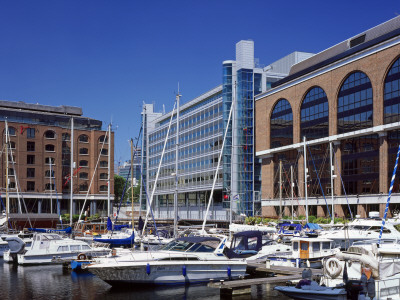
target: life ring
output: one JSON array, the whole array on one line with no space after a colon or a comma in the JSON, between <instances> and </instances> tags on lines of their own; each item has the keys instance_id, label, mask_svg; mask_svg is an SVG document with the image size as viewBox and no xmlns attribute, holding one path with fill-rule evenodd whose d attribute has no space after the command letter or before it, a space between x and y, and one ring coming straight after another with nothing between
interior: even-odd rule
<instances>
[{"instance_id":1,"label":"life ring","mask_svg":"<svg viewBox=\"0 0 400 300\"><path fill-rule=\"evenodd\" d=\"M77 256L77 260L86 260L87 258L86 254L85 253L81 253Z\"/></svg>"},{"instance_id":2,"label":"life ring","mask_svg":"<svg viewBox=\"0 0 400 300\"><path fill-rule=\"evenodd\" d=\"M336 258L332 257L325 261L325 269L328 274L331 278L335 278L340 274L342 270L342 266L340 265L340 261Z\"/></svg>"}]
</instances>

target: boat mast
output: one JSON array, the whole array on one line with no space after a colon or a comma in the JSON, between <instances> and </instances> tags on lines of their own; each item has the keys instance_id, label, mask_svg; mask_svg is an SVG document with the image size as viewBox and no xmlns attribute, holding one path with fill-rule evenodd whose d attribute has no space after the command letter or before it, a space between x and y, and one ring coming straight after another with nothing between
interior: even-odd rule
<instances>
[{"instance_id":1,"label":"boat mast","mask_svg":"<svg viewBox=\"0 0 400 300\"><path fill-rule=\"evenodd\" d=\"M280 204L279 216L281 219L283 215L282 212L282 160L280 160L279 163L279 188Z\"/></svg>"},{"instance_id":2,"label":"boat mast","mask_svg":"<svg viewBox=\"0 0 400 300\"><path fill-rule=\"evenodd\" d=\"M73 220L73 175L74 163L73 159L74 147L74 120L72 116L71 118L71 146L70 153L71 151L70 162L70 226L72 226Z\"/></svg>"},{"instance_id":3,"label":"boat mast","mask_svg":"<svg viewBox=\"0 0 400 300\"><path fill-rule=\"evenodd\" d=\"M108 182L107 197L107 215L110 216L110 211L111 207L110 202L110 188L111 178L110 173L111 175L111 165L110 161L111 155L111 142L110 144L111 138L111 122L108 127L108 167L108 179L107 184ZM105 144L107 141L106 139Z\"/></svg>"},{"instance_id":4,"label":"boat mast","mask_svg":"<svg viewBox=\"0 0 400 300\"><path fill-rule=\"evenodd\" d=\"M133 211L134 213L134 208L133 199L134 201L133 192L133 157L134 159L133 152L133 141L132 137L130 141L131 149L131 207L132 225L132 229L134 229L134 216Z\"/></svg>"},{"instance_id":5,"label":"boat mast","mask_svg":"<svg viewBox=\"0 0 400 300\"><path fill-rule=\"evenodd\" d=\"M334 172L333 159L333 149L332 142L330 142L330 163L331 169L330 167L331 173L330 171L331 179L330 177L331 183L331 198L332 202L331 217L331 224L334 224L334 215L335 217L334 208L334 190L333 181L334 177L333 172Z\"/></svg>"},{"instance_id":6,"label":"boat mast","mask_svg":"<svg viewBox=\"0 0 400 300\"><path fill-rule=\"evenodd\" d=\"M49 186L50 190L50 211L51 215L53 213L52 198L52 172L51 157L50 158L50 188Z\"/></svg>"},{"instance_id":7,"label":"boat mast","mask_svg":"<svg viewBox=\"0 0 400 300\"><path fill-rule=\"evenodd\" d=\"M178 92L176 96L177 107L176 122L176 146L175 157L176 155L175 164L175 184L174 205L174 237L177 238L178 236L177 224L178 220L177 221L178 213L178 166L179 146L179 108L180 98L181 96L179 92L179 82L178 85Z\"/></svg>"},{"instance_id":8,"label":"boat mast","mask_svg":"<svg viewBox=\"0 0 400 300\"><path fill-rule=\"evenodd\" d=\"M8 127L7 118L5 121L5 130L6 136L5 140L6 146L6 221L7 227L8 229L9 211L9 166L8 147L8 142L9 144L8 137Z\"/></svg>"},{"instance_id":9,"label":"boat mast","mask_svg":"<svg viewBox=\"0 0 400 300\"><path fill-rule=\"evenodd\" d=\"M293 202L294 194L293 190L294 186L293 175L293 167L291 164L291 199L292 213L291 211L292 218L292 222L294 218L293 215L294 211Z\"/></svg>"},{"instance_id":10,"label":"boat mast","mask_svg":"<svg viewBox=\"0 0 400 300\"><path fill-rule=\"evenodd\" d=\"M303 139L304 153L304 174L305 192L305 196L306 214L306 223L308 223L308 203L307 180L308 175L307 174L308 172L306 158L306 138L304 135Z\"/></svg>"}]
</instances>

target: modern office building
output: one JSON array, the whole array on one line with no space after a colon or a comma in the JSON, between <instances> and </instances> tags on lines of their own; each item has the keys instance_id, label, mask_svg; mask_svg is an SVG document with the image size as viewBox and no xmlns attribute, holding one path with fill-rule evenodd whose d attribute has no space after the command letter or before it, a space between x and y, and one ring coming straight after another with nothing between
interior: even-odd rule
<instances>
[{"instance_id":1,"label":"modern office building","mask_svg":"<svg viewBox=\"0 0 400 300\"><path fill-rule=\"evenodd\" d=\"M131 160L124 162L121 167L120 165L118 168L118 175L131 182L131 178L133 178L133 185L136 186L140 183L139 182L141 175L141 148L134 150L134 157L135 155L133 162L133 173L132 170L132 165Z\"/></svg>"},{"instance_id":2,"label":"modern office building","mask_svg":"<svg viewBox=\"0 0 400 300\"><path fill-rule=\"evenodd\" d=\"M334 204L334 214L338 216L367 216L370 211L379 211L382 217L384 211L400 138L400 58L400 16L386 22L346 40L325 50L310 58L292 66L289 76L273 84L273 88L256 96L256 156L262 159L262 214L267 217L278 217L281 213L289 216L292 212L292 205L297 216L306 214L305 208L308 204L308 215L327 216L332 215L331 205ZM389 212L397 211L400 207L399 178L397 173ZM333 185L331 185L330 145L333 149L332 154ZM305 136L307 143L302 143ZM294 186L292 198L292 181Z\"/></svg>"},{"instance_id":3,"label":"modern office building","mask_svg":"<svg viewBox=\"0 0 400 300\"><path fill-rule=\"evenodd\" d=\"M6 136L5 127L7 120L9 136L9 158L8 165L9 185L9 210L11 217L20 218L28 212L33 219L39 219L46 216L70 213L71 194L70 190L71 176L71 136L73 136L73 213L78 214L82 208L84 200L88 201L86 205L90 207L90 214L107 215L108 188L109 184L113 194L113 148L114 135L108 136L108 132L102 130L102 122L82 115L82 109L77 107L63 106L59 107L8 101L0 101L0 125L2 152L0 169L1 173L1 194L5 206L6 184L6 169L7 161L5 153ZM110 183L107 175L111 169ZM71 131L71 120L73 120L73 131Z\"/></svg>"},{"instance_id":4,"label":"modern office building","mask_svg":"<svg viewBox=\"0 0 400 300\"><path fill-rule=\"evenodd\" d=\"M146 174L145 186L148 197L154 192L154 210L157 218L173 218L174 195L176 188L176 175L178 183L178 215L180 219L199 220L203 219L215 177L216 183L213 193L211 210L209 218L216 220L229 220L231 199L234 217L240 214L251 215L257 213L254 204L254 196L260 188L260 163L255 159L254 144L254 95L265 92L272 83L287 76L291 65L313 54L295 52L265 67L259 66L254 57L254 41L240 41L236 46L236 60L224 61L222 84L181 105L179 111L179 144L178 169L176 173L176 143L177 127L176 110L163 114L152 121L144 121L145 126L144 142L143 168ZM224 134L228 126L222 162L218 168L218 162L224 140ZM232 104L235 102L231 121L227 124ZM167 133L168 137L164 154L161 158ZM145 116L148 110L147 106L141 115ZM160 161L162 166L157 177ZM172 122L169 130L169 125L172 114Z\"/></svg>"}]
</instances>

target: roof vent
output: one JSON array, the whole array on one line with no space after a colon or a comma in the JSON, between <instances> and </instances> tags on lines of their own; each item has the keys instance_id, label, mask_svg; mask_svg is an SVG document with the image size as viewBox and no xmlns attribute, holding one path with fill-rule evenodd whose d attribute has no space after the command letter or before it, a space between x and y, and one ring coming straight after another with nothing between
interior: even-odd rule
<instances>
[{"instance_id":1,"label":"roof vent","mask_svg":"<svg viewBox=\"0 0 400 300\"><path fill-rule=\"evenodd\" d=\"M357 37L351 40L350 41L350 48L352 48L364 42L365 42L366 33L362 35Z\"/></svg>"}]
</instances>

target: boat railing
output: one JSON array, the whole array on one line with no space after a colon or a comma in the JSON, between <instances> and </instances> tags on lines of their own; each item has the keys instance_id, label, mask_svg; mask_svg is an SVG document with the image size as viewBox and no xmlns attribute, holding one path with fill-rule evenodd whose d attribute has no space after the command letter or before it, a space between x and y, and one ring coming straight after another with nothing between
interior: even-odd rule
<instances>
[{"instance_id":1,"label":"boat railing","mask_svg":"<svg viewBox=\"0 0 400 300\"><path fill-rule=\"evenodd\" d=\"M399 298L400 296L400 278L395 278L391 279L388 279L378 280L375 282L376 298L377 299L388 299Z\"/></svg>"}]
</instances>

